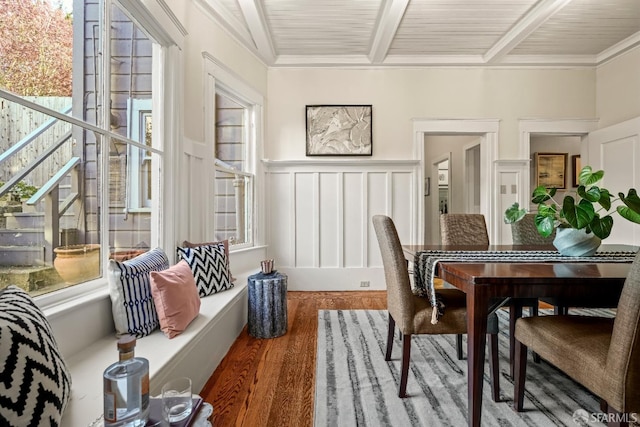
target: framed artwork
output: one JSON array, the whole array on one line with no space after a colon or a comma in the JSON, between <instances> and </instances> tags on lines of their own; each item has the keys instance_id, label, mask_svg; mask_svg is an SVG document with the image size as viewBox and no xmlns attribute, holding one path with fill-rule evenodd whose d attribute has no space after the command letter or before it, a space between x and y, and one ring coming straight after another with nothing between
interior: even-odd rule
<instances>
[{"instance_id":1,"label":"framed artwork","mask_svg":"<svg viewBox=\"0 0 640 427\"><path fill-rule=\"evenodd\" d=\"M579 155L572 155L571 160L572 158L572 178L573 176L572 182L572 186L574 187L578 187L579 183L579 175L582 168L581 165L581 156Z\"/></svg>"},{"instance_id":2,"label":"framed artwork","mask_svg":"<svg viewBox=\"0 0 640 427\"><path fill-rule=\"evenodd\" d=\"M566 189L566 177L567 153L535 153L536 177L536 186L544 186L548 188Z\"/></svg>"},{"instance_id":3,"label":"framed artwork","mask_svg":"<svg viewBox=\"0 0 640 427\"><path fill-rule=\"evenodd\" d=\"M448 169L439 169L438 172L438 185L441 186L447 186L448 184L449 176Z\"/></svg>"},{"instance_id":4,"label":"framed artwork","mask_svg":"<svg viewBox=\"0 0 640 427\"><path fill-rule=\"evenodd\" d=\"M372 105L306 105L306 156L372 156Z\"/></svg>"}]
</instances>

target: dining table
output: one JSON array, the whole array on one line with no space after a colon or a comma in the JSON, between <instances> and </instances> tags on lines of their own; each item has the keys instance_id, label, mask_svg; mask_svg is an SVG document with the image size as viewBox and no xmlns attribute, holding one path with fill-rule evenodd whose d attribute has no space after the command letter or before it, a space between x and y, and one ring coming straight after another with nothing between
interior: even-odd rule
<instances>
[{"instance_id":1,"label":"dining table","mask_svg":"<svg viewBox=\"0 0 640 427\"><path fill-rule=\"evenodd\" d=\"M483 378L487 325L487 318L491 311L499 307L511 298L526 298L557 297L567 301L602 298L605 307L618 299L631 265L630 261L616 262L595 256L591 259L578 259L550 257L554 261L528 260L526 254L541 251L554 251L554 246L523 245L456 246L434 245L402 245L406 261L414 263L421 254L437 253L435 254L479 251L486 253L508 253L514 255L503 260L483 261L477 258L468 260L456 260L454 256L445 256L437 264L437 277L466 294L467 313L468 425L477 427L481 425ZM603 245L598 250L602 253L627 253L630 260L637 252L639 247L628 245Z\"/></svg>"}]
</instances>

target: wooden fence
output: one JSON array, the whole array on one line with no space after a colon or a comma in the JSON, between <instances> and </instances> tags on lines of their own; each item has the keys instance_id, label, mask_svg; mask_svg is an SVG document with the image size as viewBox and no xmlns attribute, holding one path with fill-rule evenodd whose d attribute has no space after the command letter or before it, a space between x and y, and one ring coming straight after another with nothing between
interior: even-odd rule
<instances>
[{"instance_id":1,"label":"wooden fence","mask_svg":"<svg viewBox=\"0 0 640 427\"><path fill-rule=\"evenodd\" d=\"M52 117L0 98L0 152L4 152ZM0 181L6 181L19 172L48 147L54 143L65 133L71 129L71 125L65 122L59 121L12 157L0 167ZM27 184L40 187L64 165L72 157L72 140L68 140L46 160L32 171L24 180ZM70 106L72 101L70 97L24 97L28 100L57 111L61 111Z\"/></svg>"}]
</instances>

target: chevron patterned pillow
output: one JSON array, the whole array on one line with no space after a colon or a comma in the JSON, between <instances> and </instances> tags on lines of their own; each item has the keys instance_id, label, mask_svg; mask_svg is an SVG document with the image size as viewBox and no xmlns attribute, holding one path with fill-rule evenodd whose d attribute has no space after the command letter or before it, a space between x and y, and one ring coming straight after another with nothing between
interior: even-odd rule
<instances>
[{"instance_id":1,"label":"chevron patterned pillow","mask_svg":"<svg viewBox=\"0 0 640 427\"><path fill-rule=\"evenodd\" d=\"M159 321L150 286L150 272L169 269L169 261L165 252L160 248L155 248L132 259L122 262L110 260L109 267L109 284L114 322L117 336L125 334L131 334L140 338L150 334L159 327Z\"/></svg>"},{"instance_id":2,"label":"chevron patterned pillow","mask_svg":"<svg viewBox=\"0 0 640 427\"><path fill-rule=\"evenodd\" d=\"M185 260L189 265L194 276L200 297L203 297L230 289L234 286L230 279L229 271L223 242L217 244L200 246L192 248L177 248L179 258Z\"/></svg>"},{"instance_id":3,"label":"chevron patterned pillow","mask_svg":"<svg viewBox=\"0 0 640 427\"><path fill-rule=\"evenodd\" d=\"M59 350L49 322L27 292L12 285L0 292L0 426L58 426L70 396L71 376Z\"/></svg>"}]
</instances>

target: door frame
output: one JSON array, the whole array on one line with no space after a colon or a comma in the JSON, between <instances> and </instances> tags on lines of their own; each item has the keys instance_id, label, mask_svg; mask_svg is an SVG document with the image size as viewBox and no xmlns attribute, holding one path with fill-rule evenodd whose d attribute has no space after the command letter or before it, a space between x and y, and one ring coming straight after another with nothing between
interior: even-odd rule
<instances>
[{"instance_id":1,"label":"door frame","mask_svg":"<svg viewBox=\"0 0 640 427\"><path fill-rule=\"evenodd\" d=\"M414 158L419 161L416 173L415 199L424 201L424 169L425 165L424 140L425 136L430 134L463 135L473 134L480 136L481 154L481 203L480 209L487 221L490 237L494 229L495 208L492 195L494 186L494 179L493 166L497 156L498 148L499 119L467 119L447 118L443 119L429 118L417 118L412 120L413 124L414 146ZM422 243L425 234L424 230L425 224L425 209L424 202L417 204L416 226L413 227L412 244Z\"/></svg>"}]
</instances>

